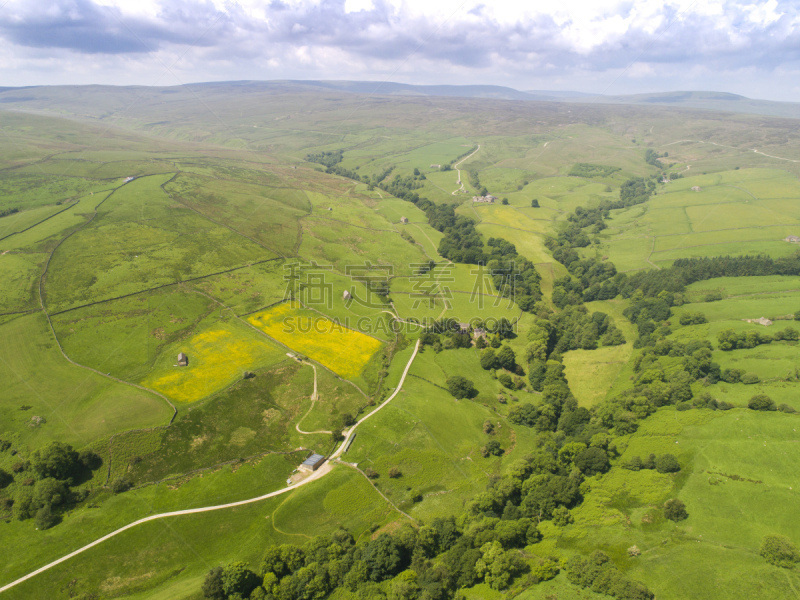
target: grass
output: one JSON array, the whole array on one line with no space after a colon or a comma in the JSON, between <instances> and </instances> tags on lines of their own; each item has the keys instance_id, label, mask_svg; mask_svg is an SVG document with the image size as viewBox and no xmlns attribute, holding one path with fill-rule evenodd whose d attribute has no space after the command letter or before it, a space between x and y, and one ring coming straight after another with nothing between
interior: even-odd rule
<instances>
[{"instance_id":1,"label":"grass","mask_svg":"<svg viewBox=\"0 0 800 600\"><path fill-rule=\"evenodd\" d=\"M246 372L269 366L285 359L285 351L234 319L221 319L204 324L188 339L174 342L166 347L155 362L152 372L143 380L144 384L180 402L193 402L217 392L242 378ZM179 349L187 354L189 361L187 368L174 366Z\"/></svg>"},{"instance_id":2,"label":"grass","mask_svg":"<svg viewBox=\"0 0 800 600\"><path fill-rule=\"evenodd\" d=\"M609 257L621 271L651 267L647 259L665 267L678 258L762 253L775 257L785 256L797 250L793 245L782 241L784 237L795 233L800 225L800 212L794 199L800 197L800 184L785 172L765 169L742 169L679 179L669 184L644 205L614 211L607 228L600 236L601 243L598 252ZM693 185L702 188L699 192L691 191Z\"/></svg>"},{"instance_id":3,"label":"grass","mask_svg":"<svg viewBox=\"0 0 800 600\"><path fill-rule=\"evenodd\" d=\"M248 317L249 323L290 348L313 359L346 379L356 379L360 377L375 354L383 347L379 340L358 331L346 328L315 312L300 308L297 304L286 302Z\"/></svg>"},{"instance_id":4,"label":"grass","mask_svg":"<svg viewBox=\"0 0 800 600\"><path fill-rule=\"evenodd\" d=\"M264 249L249 240L170 201L159 186L169 180L169 175L136 179L118 190L100 208L96 219L61 245L55 253L51 262L45 288L48 309L53 312L218 272L275 257L274 253Z\"/></svg>"},{"instance_id":5,"label":"grass","mask_svg":"<svg viewBox=\"0 0 800 600\"><path fill-rule=\"evenodd\" d=\"M0 423L4 434L9 434L24 447L34 449L52 440L67 442L77 447L83 447L96 440L127 429L167 424L172 414L172 409L160 398L132 387L115 382L70 364L61 355L50 333L45 318L40 314L33 314L15 319L0 326L0 376L5 385L0 400ZM38 427L31 427L30 423L33 416L45 417L46 422Z\"/></svg>"},{"instance_id":6,"label":"grass","mask_svg":"<svg viewBox=\"0 0 800 600\"><path fill-rule=\"evenodd\" d=\"M587 309L591 312L597 311L604 312L612 318L615 325L623 331L626 341L623 345L598 348L594 350L576 350L565 353L563 362L566 370L566 376L573 394L582 406L591 407L604 399L613 385L618 379L624 367L631 358L633 351L633 343L637 335L636 330L622 314L625 305L624 301L613 300L587 303Z\"/></svg>"}]
</instances>

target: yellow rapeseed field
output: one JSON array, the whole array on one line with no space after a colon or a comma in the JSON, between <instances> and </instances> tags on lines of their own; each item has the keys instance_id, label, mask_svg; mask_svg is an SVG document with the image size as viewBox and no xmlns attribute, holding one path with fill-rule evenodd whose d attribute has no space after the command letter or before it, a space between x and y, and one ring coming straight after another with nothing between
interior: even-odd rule
<instances>
[{"instance_id":1,"label":"yellow rapeseed field","mask_svg":"<svg viewBox=\"0 0 800 600\"><path fill-rule=\"evenodd\" d=\"M373 337L347 328L315 312L303 309L296 304L284 302L247 318L251 324L287 346L327 367L344 378L351 379L359 376L369 361L382 348L382 343Z\"/></svg>"},{"instance_id":2,"label":"yellow rapeseed field","mask_svg":"<svg viewBox=\"0 0 800 600\"><path fill-rule=\"evenodd\" d=\"M242 377L244 371L285 358L285 353L265 340L250 339L247 335L234 331L223 325L200 333L180 345L180 350L188 354L189 362L188 367L178 367L168 366L165 374L163 368L145 380L143 384L181 402L192 402L198 400L224 388Z\"/></svg>"}]
</instances>

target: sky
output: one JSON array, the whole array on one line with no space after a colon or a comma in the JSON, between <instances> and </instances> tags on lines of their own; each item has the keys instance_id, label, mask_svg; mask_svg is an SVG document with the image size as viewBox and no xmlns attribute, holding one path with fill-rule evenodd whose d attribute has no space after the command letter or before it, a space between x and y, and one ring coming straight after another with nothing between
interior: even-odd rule
<instances>
[{"instance_id":1,"label":"sky","mask_svg":"<svg viewBox=\"0 0 800 600\"><path fill-rule=\"evenodd\" d=\"M170 85L208 81L306 79L390 81L414 84L492 84L523 90L568 90L607 95L683 90L714 90L773 100L800 101L800 0L553 0L547 1L405 0L0 0L0 86L73 84Z\"/></svg>"}]
</instances>

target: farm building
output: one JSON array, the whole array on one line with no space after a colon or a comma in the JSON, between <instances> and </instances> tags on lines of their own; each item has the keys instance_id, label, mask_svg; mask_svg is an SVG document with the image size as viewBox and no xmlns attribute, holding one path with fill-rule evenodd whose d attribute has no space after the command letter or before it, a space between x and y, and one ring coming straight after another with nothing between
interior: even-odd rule
<instances>
[{"instance_id":1,"label":"farm building","mask_svg":"<svg viewBox=\"0 0 800 600\"><path fill-rule=\"evenodd\" d=\"M404 216L402 218L401 216L400 222L403 224L408 224L409 222L408 218Z\"/></svg>"},{"instance_id":2,"label":"farm building","mask_svg":"<svg viewBox=\"0 0 800 600\"><path fill-rule=\"evenodd\" d=\"M800 237L793 235L791 235L784 238L784 241L791 243L800 243Z\"/></svg>"},{"instance_id":3,"label":"farm building","mask_svg":"<svg viewBox=\"0 0 800 600\"><path fill-rule=\"evenodd\" d=\"M458 323L458 329L459 333L468 333L470 328L470 324L468 323Z\"/></svg>"},{"instance_id":4,"label":"farm building","mask_svg":"<svg viewBox=\"0 0 800 600\"><path fill-rule=\"evenodd\" d=\"M343 301L346 301L344 302L351 300L352 297L349 291L348 290L344 290L343 295Z\"/></svg>"},{"instance_id":5,"label":"farm building","mask_svg":"<svg viewBox=\"0 0 800 600\"><path fill-rule=\"evenodd\" d=\"M494 203L497 198L491 195L487 195L485 196L474 196L471 200L475 203Z\"/></svg>"},{"instance_id":6,"label":"farm building","mask_svg":"<svg viewBox=\"0 0 800 600\"><path fill-rule=\"evenodd\" d=\"M431 163L430 168L441 169L441 165L439 164L432 164Z\"/></svg>"},{"instance_id":7,"label":"farm building","mask_svg":"<svg viewBox=\"0 0 800 600\"><path fill-rule=\"evenodd\" d=\"M700 190L702 189L698 186L694 186L690 189L693 191L698 192L702 191Z\"/></svg>"},{"instance_id":8,"label":"farm building","mask_svg":"<svg viewBox=\"0 0 800 600\"><path fill-rule=\"evenodd\" d=\"M325 461L325 457L321 455L315 453L310 456L299 466L299 470L307 472L312 472L317 470Z\"/></svg>"},{"instance_id":9,"label":"farm building","mask_svg":"<svg viewBox=\"0 0 800 600\"><path fill-rule=\"evenodd\" d=\"M178 358L177 363L179 367L183 367L188 366L188 358L186 354L182 352L178 353Z\"/></svg>"}]
</instances>

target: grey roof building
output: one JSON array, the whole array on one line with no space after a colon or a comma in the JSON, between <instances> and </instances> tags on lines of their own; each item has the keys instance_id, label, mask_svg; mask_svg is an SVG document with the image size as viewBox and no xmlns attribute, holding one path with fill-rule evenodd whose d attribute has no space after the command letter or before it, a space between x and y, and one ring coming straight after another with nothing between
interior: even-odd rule
<instances>
[{"instance_id":1,"label":"grey roof building","mask_svg":"<svg viewBox=\"0 0 800 600\"><path fill-rule=\"evenodd\" d=\"M325 457L319 454L314 453L305 460L299 467L300 470L310 472L316 471L325 461Z\"/></svg>"}]
</instances>

